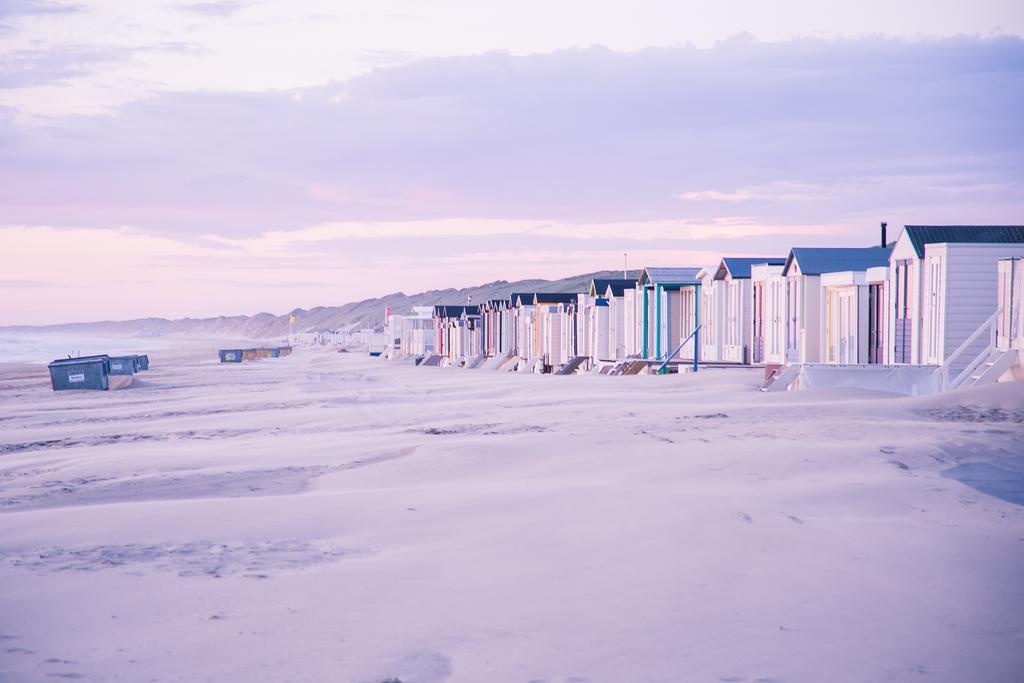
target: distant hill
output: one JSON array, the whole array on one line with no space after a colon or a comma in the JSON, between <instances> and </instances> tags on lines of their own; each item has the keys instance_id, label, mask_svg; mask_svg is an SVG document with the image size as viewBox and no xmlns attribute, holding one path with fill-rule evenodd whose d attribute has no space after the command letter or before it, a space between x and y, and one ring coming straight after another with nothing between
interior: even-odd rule
<instances>
[{"instance_id":1,"label":"distant hill","mask_svg":"<svg viewBox=\"0 0 1024 683\"><path fill-rule=\"evenodd\" d=\"M413 306L444 304L455 305L469 303L478 304L491 299L507 298L514 292L585 292L592 278L621 278L623 271L600 271L556 280L531 279L512 282L500 280L470 288L435 290L410 295L400 292L338 306L316 307L308 310L298 309L279 315L261 313L251 316L176 319L150 318L121 321L109 321L12 328L8 329L95 333L147 337L173 335L219 338L268 339L288 335L288 315L295 315L297 320L293 330L300 332L332 330L347 331L364 327L370 322L379 325L388 306L394 314L408 313ZM640 271L631 271L630 276L637 277Z\"/></svg>"}]
</instances>

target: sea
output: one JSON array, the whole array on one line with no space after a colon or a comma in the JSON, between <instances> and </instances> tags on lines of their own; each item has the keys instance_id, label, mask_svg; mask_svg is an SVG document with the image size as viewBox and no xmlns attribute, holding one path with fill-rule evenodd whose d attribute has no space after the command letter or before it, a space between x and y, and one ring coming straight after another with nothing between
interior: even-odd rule
<instances>
[{"instance_id":1,"label":"sea","mask_svg":"<svg viewBox=\"0 0 1024 683\"><path fill-rule=\"evenodd\" d=\"M182 346L182 340L157 337L135 337L80 333L54 332L20 332L0 331L0 363L11 362L45 363L63 358L103 354L120 355L151 353L157 350L165 350Z\"/></svg>"}]
</instances>

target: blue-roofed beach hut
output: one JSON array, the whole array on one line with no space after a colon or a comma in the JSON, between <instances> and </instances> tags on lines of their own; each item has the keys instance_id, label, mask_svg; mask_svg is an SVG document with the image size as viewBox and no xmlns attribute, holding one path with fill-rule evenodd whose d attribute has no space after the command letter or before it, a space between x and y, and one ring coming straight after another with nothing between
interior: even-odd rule
<instances>
[{"instance_id":1,"label":"blue-roofed beach hut","mask_svg":"<svg viewBox=\"0 0 1024 683\"><path fill-rule=\"evenodd\" d=\"M697 267L649 267L643 269L636 285L640 293L639 309L640 351L643 358L654 360L666 360L694 330L700 319L698 292L700 285L698 277L701 269ZM679 354L680 358L693 358L693 344L689 343Z\"/></svg>"},{"instance_id":2,"label":"blue-roofed beach hut","mask_svg":"<svg viewBox=\"0 0 1024 683\"><path fill-rule=\"evenodd\" d=\"M109 359L106 355L93 356L55 360L48 365L53 390L107 390L109 386L108 381Z\"/></svg>"},{"instance_id":3,"label":"blue-roofed beach hut","mask_svg":"<svg viewBox=\"0 0 1024 683\"><path fill-rule=\"evenodd\" d=\"M862 248L792 248L782 272L786 280L787 294L786 362L803 364L822 362L822 342L824 329L821 275L849 271L862 271L888 265L892 247L875 246Z\"/></svg>"},{"instance_id":4,"label":"blue-roofed beach hut","mask_svg":"<svg viewBox=\"0 0 1024 683\"><path fill-rule=\"evenodd\" d=\"M714 276L714 296L721 299L717 302L720 315L719 332L721 336L720 357L722 361L748 364L762 362L764 327L764 281L754 282L752 276L753 266L765 264L781 268L785 265L786 258L746 257L726 257L721 260Z\"/></svg>"}]
</instances>

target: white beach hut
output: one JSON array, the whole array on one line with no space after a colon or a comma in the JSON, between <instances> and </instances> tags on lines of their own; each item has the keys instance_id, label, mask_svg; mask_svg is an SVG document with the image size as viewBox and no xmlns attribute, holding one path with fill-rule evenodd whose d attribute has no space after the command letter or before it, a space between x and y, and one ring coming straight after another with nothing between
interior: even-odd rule
<instances>
[{"instance_id":1,"label":"white beach hut","mask_svg":"<svg viewBox=\"0 0 1024 683\"><path fill-rule=\"evenodd\" d=\"M577 294L577 300L575 306L576 314L574 318L576 328L575 333L577 354L592 360L595 354L594 349L597 342L597 314L596 310L597 298L591 295L590 290L586 292Z\"/></svg>"},{"instance_id":2,"label":"white beach hut","mask_svg":"<svg viewBox=\"0 0 1024 683\"><path fill-rule=\"evenodd\" d=\"M609 282L604 291L604 297L608 304L608 322L609 326L608 335L608 360L622 360L628 357L632 338L634 301L636 289L636 279Z\"/></svg>"},{"instance_id":3,"label":"white beach hut","mask_svg":"<svg viewBox=\"0 0 1024 683\"><path fill-rule=\"evenodd\" d=\"M637 280L633 278L608 279L604 278L596 278L591 281L587 296L589 302L586 346L579 350L579 354L588 356L592 361L604 361L625 358L625 302L626 292L635 290Z\"/></svg>"},{"instance_id":4,"label":"white beach hut","mask_svg":"<svg viewBox=\"0 0 1024 683\"><path fill-rule=\"evenodd\" d=\"M755 350L755 317L760 325L763 320L761 311L755 312L755 305L763 307L763 290L755 302L752 268L755 264L764 264L781 268L785 263L785 258L744 258L728 257L722 259L714 275L715 296L721 299L716 303L719 307L720 321L718 332L720 336L720 361L747 364L761 361ZM759 288L764 287L761 281Z\"/></svg>"},{"instance_id":5,"label":"white beach hut","mask_svg":"<svg viewBox=\"0 0 1024 683\"><path fill-rule=\"evenodd\" d=\"M891 362L911 364L940 364L995 313L997 300L996 273L998 259L1024 255L1024 226L929 226L907 225L895 243L891 257L889 286L892 308L889 324L892 340ZM963 353L968 355L980 352L985 344L976 339Z\"/></svg>"},{"instance_id":6,"label":"white beach hut","mask_svg":"<svg viewBox=\"0 0 1024 683\"><path fill-rule=\"evenodd\" d=\"M953 243L926 244L922 261L924 273L922 286L921 357L924 364L943 366L948 388L974 384L980 381L995 381L1008 367L1009 358L998 359L995 345L998 316L998 261L1008 256L1024 256L1024 242L1017 244L987 244Z\"/></svg>"},{"instance_id":7,"label":"white beach hut","mask_svg":"<svg viewBox=\"0 0 1024 683\"><path fill-rule=\"evenodd\" d=\"M536 357L542 358L545 365L555 369L567 363L576 356L576 305L578 298L577 293L547 293L539 292L535 294L534 307L537 318L535 329L538 334L536 350Z\"/></svg>"},{"instance_id":8,"label":"white beach hut","mask_svg":"<svg viewBox=\"0 0 1024 683\"><path fill-rule=\"evenodd\" d=\"M763 263L751 265L752 362L756 364L781 364L785 362L784 354L785 334L785 282L782 274L784 262L778 265Z\"/></svg>"},{"instance_id":9,"label":"white beach hut","mask_svg":"<svg viewBox=\"0 0 1024 683\"><path fill-rule=\"evenodd\" d=\"M406 356L422 356L434 352L434 323L433 318L434 306L414 306L410 314L402 315L391 314L387 319L385 327L388 346L385 352L387 357L392 358Z\"/></svg>"},{"instance_id":10,"label":"white beach hut","mask_svg":"<svg viewBox=\"0 0 1024 683\"><path fill-rule=\"evenodd\" d=\"M821 338L820 357L825 364L851 365L860 364L880 364L884 362L884 331L885 319L884 292L888 268L882 266L859 271L842 271L822 274L821 279L824 332Z\"/></svg>"},{"instance_id":11,"label":"white beach hut","mask_svg":"<svg viewBox=\"0 0 1024 683\"><path fill-rule=\"evenodd\" d=\"M786 282L786 362L799 364L822 363L822 336L824 325L822 313L821 278L824 274L848 271L863 271L888 264L891 248L878 246L863 248L792 248L783 271Z\"/></svg>"},{"instance_id":12,"label":"white beach hut","mask_svg":"<svg viewBox=\"0 0 1024 683\"><path fill-rule=\"evenodd\" d=\"M702 269L694 267L649 267L643 269L637 283L641 298L641 357L653 360L664 360L669 358L679 345L692 331L695 323L692 317L684 317L683 312L686 308L682 305L683 291L692 292L699 286L698 275Z\"/></svg>"},{"instance_id":13,"label":"white beach hut","mask_svg":"<svg viewBox=\"0 0 1024 683\"><path fill-rule=\"evenodd\" d=\"M533 330L534 318L533 314L535 293L516 292L510 296L510 309L512 313L513 349L511 353L525 360L532 360L536 358L533 354L533 341L534 335Z\"/></svg>"}]
</instances>

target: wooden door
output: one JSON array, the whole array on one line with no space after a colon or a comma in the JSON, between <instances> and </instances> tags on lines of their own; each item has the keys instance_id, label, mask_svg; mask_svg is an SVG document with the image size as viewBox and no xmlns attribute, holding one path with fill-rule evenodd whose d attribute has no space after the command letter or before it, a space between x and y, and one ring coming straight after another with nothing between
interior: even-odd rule
<instances>
[{"instance_id":1,"label":"wooden door","mask_svg":"<svg viewBox=\"0 0 1024 683\"><path fill-rule=\"evenodd\" d=\"M839 311L839 363L844 364L854 364L858 363L857 352L856 301L856 287L846 287L841 290L838 297Z\"/></svg>"},{"instance_id":2,"label":"wooden door","mask_svg":"<svg viewBox=\"0 0 1024 683\"><path fill-rule=\"evenodd\" d=\"M927 351L927 363L941 364L942 347L941 342L942 327L941 320L941 281L942 259L938 257L931 257L928 262L929 274L929 284L927 292L928 330L928 337L926 345Z\"/></svg>"},{"instance_id":3,"label":"wooden door","mask_svg":"<svg viewBox=\"0 0 1024 683\"><path fill-rule=\"evenodd\" d=\"M753 325L752 338L753 347L752 352L752 362L756 364L764 362L764 317L765 313L764 304L764 282L759 281L752 284L752 321Z\"/></svg>"},{"instance_id":4,"label":"wooden door","mask_svg":"<svg viewBox=\"0 0 1024 683\"><path fill-rule=\"evenodd\" d=\"M786 299L787 311L787 323L786 328L787 332L786 355L787 362L800 362L798 325L799 321L800 291L798 277L786 277L787 293Z\"/></svg>"},{"instance_id":5,"label":"wooden door","mask_svg":"<svg viewBox=\"0 0 1024 683\"><path fill-rule=\"evenodd\" d=\"M868 353L867 364L880 364L884 363L883 350L884 309L883 302L883 294L884 288L882 284L870 284L868 295Z\"/></svg>"},{"instance_id":6,"label":"wooden door","mask_svg":"<svg viewBox=\"0 0 1024 683\"><path fill-rule=\"evenodd\" d=\"M911 344L912 330L911 285L910 275L911 267L911 259L897 261L895 269L893 298L895 306L895 317L893 333L893 363L912 363Z\"/></svg>"}]
</instances>

